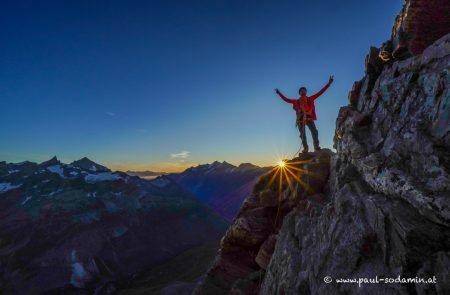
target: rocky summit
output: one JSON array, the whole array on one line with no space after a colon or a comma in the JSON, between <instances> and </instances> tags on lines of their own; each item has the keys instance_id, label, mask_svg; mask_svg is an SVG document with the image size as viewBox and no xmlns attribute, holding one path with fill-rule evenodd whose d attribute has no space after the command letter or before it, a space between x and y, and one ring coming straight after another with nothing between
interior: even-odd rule
<instances>
[{"instance_id":1,"label":"rocky summit","mask_svg":"<svg viewBox=\"0 0 450 295\"><path fill-rule=\"evenodd\" d=\"M269 263L286 215L293 211L308 215L317 213L318 209L324 206L326 199L326 186L329 176L329 168L332 151L325 149L320 152L304 154L297 158L287 161L284 168L276 167L261 177L255 186L253 192L243 203L239 213L221 241L221 247L216 259L208 273L206 279L199 285L194 294L256 294Z\"/></svg>"},{"instance_id":2,"label":"rocky summit","mask_svg":"<svg viewBox=\"0 0 450 295\"><path fill-rule=\"evenodd\" d=\"M336 153L327 150L317 153L311 153L287 162L285 168L275 168L260 178L253 191L244 201L237 216L222 239L220 249L210 269L196 289L194 294L450 294L450 120L450 68L450 38L448 22L448 1L418 1L407 1L395 23L389 45L370 49L365 62L366 69L364 78L355 83L349 94L349 105L341 108L337 119L334 142ZM431 283L394 283L406 278L432 279ZM384 280L361 285L340 279L361 279Z\"/></svg>"}]
</instances>

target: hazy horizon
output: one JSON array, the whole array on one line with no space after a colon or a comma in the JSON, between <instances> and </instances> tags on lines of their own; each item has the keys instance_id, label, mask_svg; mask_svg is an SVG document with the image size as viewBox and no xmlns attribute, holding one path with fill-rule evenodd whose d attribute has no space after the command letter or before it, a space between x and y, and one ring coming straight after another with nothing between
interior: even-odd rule
<instances>
[{"instance_id":1,"label":"hazy horizon","mask_svg":"<svg viewBox=\"0 0 450 295\"><path fill-rule=\"evenodd\" d=\"M0 161L19 162L27 160L41 163L55 155L63 162L70 162L85 156L114 170L147 170L167 172L180 172L191 166L225 160L234 165L249 162L259 166L273 165L279 158L291 158L301 145L292 107L275 95L274 88L279 88L287 97L296 98L299 86L306 86L311 95L327 83L329 75L334 74L336 82L316 101L319 135L322 148L332 148L335 120L340 107L347 104L347 95L354 81L362 78L364 69L362 62L371 46L380 46L390 34L392 21L403 4L402 0L374 2L348 1L344 4L334 1L232 1L171 1L129 2L111 1L104 3L47 1L43 2L4 2L0 11L0 37L5 41L0 48L0 83L2 108L0 112Z\"/></svg>"},{"instance_id":2,"label":"hazy horizon","mask_svg":"<svg viewBox=\"0 0 450 295\"><path fill-rule=\"evenodd\" d=\"M128 172L143 172L166 173L174 173L181 172L191 167L195 167L201 165L212 164L214 162L204 163L193 163L192 165L182 169L183 170L165 171L155 170L144 168L146 169L136 170L125 168L122 166L109 165L104 163L101 163L92 158L86 157L90 160L98 164L106 167L113 171ZM82 158L76 159L70 159L64 160L55 155L43 161L30 161L32 160L16 161L12 162L6 161L8 163L19 164L27 161L32 162L39 164L56 157L61 163L65 164L69 164L73 162L81 159ZM226 161L214 160L221 163L226 162L235 166L238 167L239 165L248 163L250 162L233 163ZM277 163L272 163L269 165L258 165L254 163L249 163L260 167L275 166ZM145 178L144 176L140 178Z\"/></svg>"}]
</instances>

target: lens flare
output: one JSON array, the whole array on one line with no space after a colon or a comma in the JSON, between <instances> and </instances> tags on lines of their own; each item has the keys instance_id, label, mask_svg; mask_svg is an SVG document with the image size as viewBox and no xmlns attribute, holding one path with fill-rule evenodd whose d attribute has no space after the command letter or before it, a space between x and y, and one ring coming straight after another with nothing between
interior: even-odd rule
<instances>
[{"instance_id":1,"label":"lens flare","mask_svg":"<svg viewBox=\"0 0 450 295\"><path fill-rule=\"evenodd\" d=\"M280 168L286 167L284 166L286 165L285 161L281 160L277 163Z\"/></svg>"}]
</instances>

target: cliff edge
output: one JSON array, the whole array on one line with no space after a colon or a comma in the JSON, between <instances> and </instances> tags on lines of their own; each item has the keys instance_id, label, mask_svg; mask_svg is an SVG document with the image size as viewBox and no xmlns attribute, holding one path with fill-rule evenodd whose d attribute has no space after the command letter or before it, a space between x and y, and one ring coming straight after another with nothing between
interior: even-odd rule
<instances>
[{"instance_id":1,"label":"cliff edge","mask_svg":"<svg viewBox=\"0 0 450 295\"><path fill-rule=\"evenodd\" d=\"M450 67L449 2L440 0L424 1L407 1L394 24L391 37L379 48L371 47L365 62L365 77L354 84L349 94L349 105L341 108L337 119L334 142L336 150L335 154L328 150L307 154L287 162L285 167L277 167L262 177L242 206L239 213L223 238L215 262L193 294L450 294L450 131ZM338 281L342 279L398 279L405 278L435 278L433 283L403 283L383 281L362 284Z\"/></svg>"}]
</instances>

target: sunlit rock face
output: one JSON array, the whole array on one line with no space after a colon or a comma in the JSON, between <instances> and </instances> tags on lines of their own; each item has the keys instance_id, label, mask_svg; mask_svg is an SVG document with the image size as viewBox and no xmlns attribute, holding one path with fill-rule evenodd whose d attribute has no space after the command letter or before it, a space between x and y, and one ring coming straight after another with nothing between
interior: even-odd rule
<instances>
[{"instance_id":1,"label":"sunlit rock face","mask_svg":"<svg viewBox=\"0 0 450 295\"><path fill-rule=\"evenodd\" d=\"M449 294L450 252L450 92L450 41L449 26L442 26L449 21L448 8L443 19L441 12L449 3L442 1L407 1L394 26L394 39L400 27L414 29L416 39L408 39L406 54L393 53L399 42L394 41L380 48L371 47L365 62L365 77L355 83L349 94L349 105L341 108L336 122L335 145L336 153L309 154L291 161L295 173L289 174L293 185L289 186L287 179L279 182L269 174L262 177L251 195L245 200L237 217L224 236L216 260L194 294ZM367 278L399 278L436 278L436 284L400 284L370 283L366 284L336 283L337 279ZM436 15L437 27L430 15ZM324 166L310 164L308 160Z\"/></svg>"}]
</instances>

